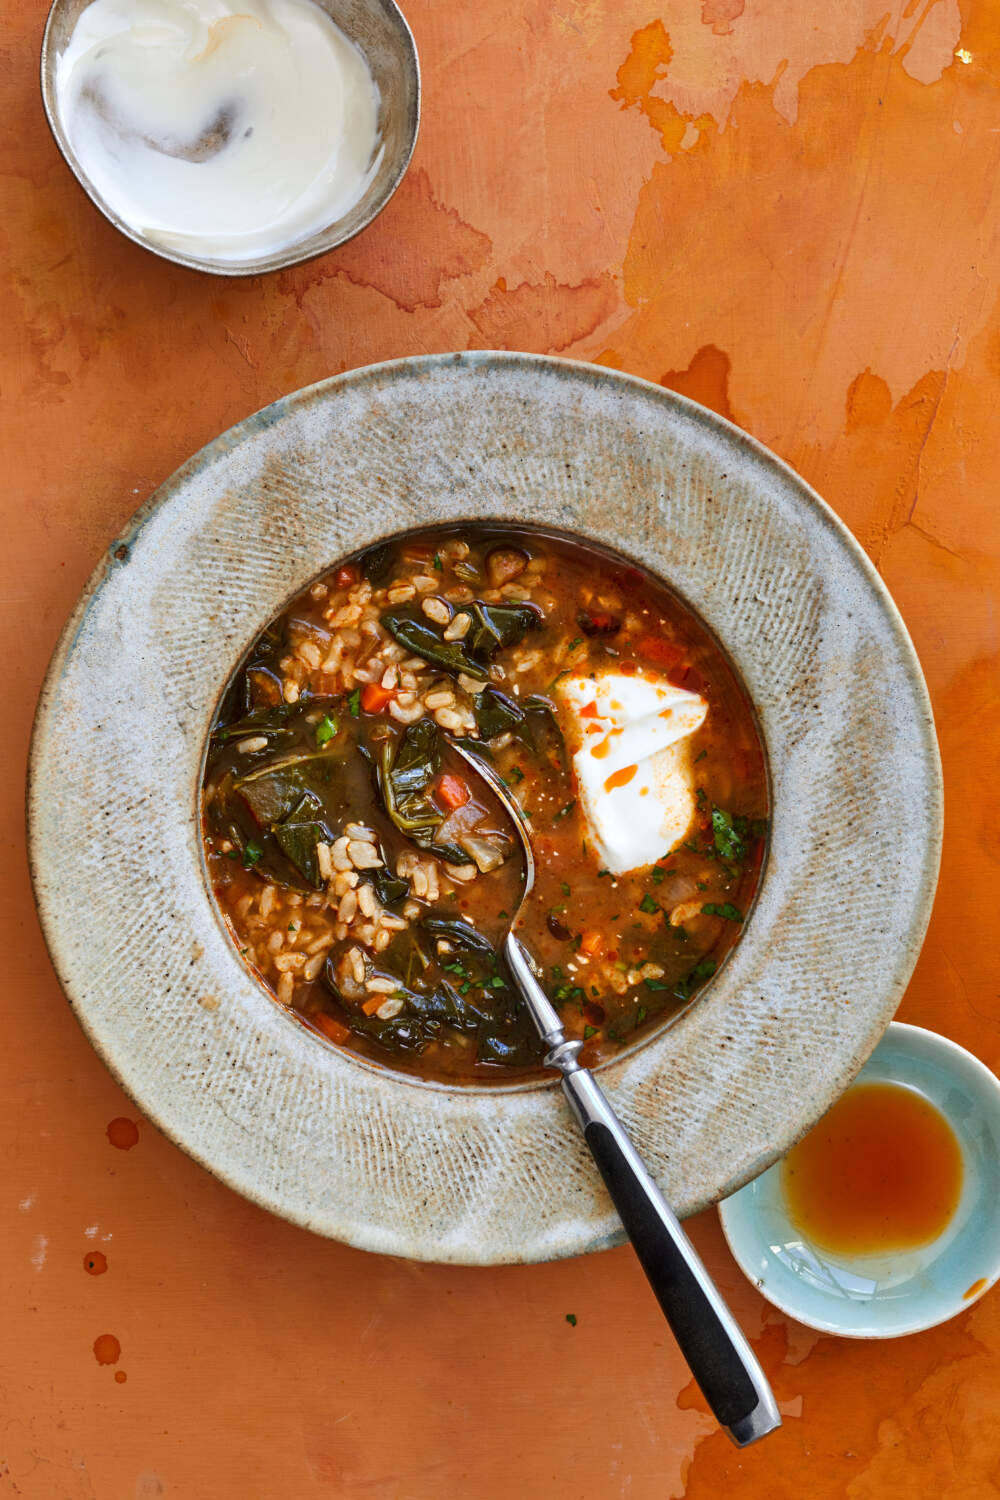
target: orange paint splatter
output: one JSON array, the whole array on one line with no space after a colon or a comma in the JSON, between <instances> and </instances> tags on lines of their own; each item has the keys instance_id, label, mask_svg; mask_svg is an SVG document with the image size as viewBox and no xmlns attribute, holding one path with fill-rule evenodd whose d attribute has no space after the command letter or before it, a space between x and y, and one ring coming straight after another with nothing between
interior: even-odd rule
<instances>
[{"instance_id":1,"label":"orange paint splatter","mask_svg":"<svg viewBox=\"0 0 1000 1500\"><path fill-rule=\"evenodd\" d=\"M689 122L674 103L654 94L652 89L665 77L673 55L671 40L661 20L657 19L632 34L630 54L617 72L618 87L610 91L610 97L620 103L622 108L638 107L661 137L664 150L670 153L679 149L688 127Z\"/></svg>"},{"instance_id":2,"label":"orange paint splatter","mask_svg":"<svg viewBox=\"0 0 1000 1500\"><path fill-rule=\"evenodd\" d=\"M88 1274L95 1276L104 1274L108 1268L107 1257L100 1251L89 1251L83 1258L83 1265Z\"/></svg>"},{"instance_id":3,"label":"orange paint splatter","mask_svg":"<svg viewBox=\"0 0 1000 1500\"><path fill-rule=\"evenodd\" d=\"M610 735L599 743L592 746L590 752L593 757L599 759L606 758L610 751Z\"/></svg>"},{"instance_id":4,"label":"orange paint splatter","mask_svg":"<svg viewBox=\"0 0 1000 1500\"><path fill-rule=\"evenodd\" d=\"M713 344L708 344L697 351L686 369L669 371L660 377L660 384L701 404L729 420L736 420L728 397L731 363L729 356Z\"/></svg>"},{"instance_id":5,"label":"orange paint splatter","mask_svg":"<svg viewBox=\"0 0 1000 1500\"><path fill-rule=\"evenodd\" d=\"M109 1143L114 1147L121 1150L130 1150L136 1145L139 1139L139 1132L136 1122L125 1117L117 1117L108 1124L106 1132Z\"/></svg>"},{"instance_id":6,"label":"orange paint splatter","mask_svg":"<svg viewBox=\"0 0 1000 1500\"><path fill-rule=\"evenodd\" d=\"M620 769L608 777L604 784L605 791L609 792L629 784L634 778L637 772L637 765L632 765Z\"/></svg>"},{"instance_id":7,"label":"orange paint splatter","mask_svg":"<svg viewBox=\"0 0 1000 1500\"><path fill-rule=\"evenodd\" d=\"M111 1365L117 1363L121 1353L120 1341L112 1334L102 1334L94 1341L93 1350L95 1358L100 1365Z\"/></svg>"},{"instance_id":8,"label":"orange paint splatter","mask_svg":"<svg viewBox=\"0 0 1000 1500\"><path fill-rule=\"evenodd\" d=\"M443 305L442 287L446 281L475 272L487 263L493 247L488 236L462 220L457 212L437 201L426 170L410 169L389 203L363 236L338 249L328 260L329 271L343 273L354 285L370 287L388 297L403 311L413 312L419 307L435 308Z\"/></svg>"},{"instance_id":9,"label":"orange paint splatter","mask_svg":"<svg viewBox=\"0 0 1000 1500\"><path fill-rule=\"evenodd\" d=\"M115 1382L119 1384L125 1384L128 1378L126 1372L120 1370L115 1372L114 1377Z\"/></svg>"},{"instance_id":10,"label":"orange paint splatter","mask_svg":"<svg viewBox=\"0 0 1000 1500\"><path fill-rule=\"evenodd\" d=\"M541 284L524 282L509 291L495 287L478 306L469 310L469 317L482 339L470 340L470 347L480 347L483 339L488 347L536 352L559 352L593 333L618 310L618 295L613 275L605 274L572 285L559 283L549 272Z\"/></svg>"},{"instance_id":11,"label":"orange paint splatter","mask_svg":"<svg viewBox=\"0 0 1000 1500\"><path fill-rule=\"evenodd\" d=\"M733 29L732 23L743 15L745 8L745 0L703 0L701 18L703 24L711 26L713 33L720 36L730 35Z\"/></svg>"}]
</instances>

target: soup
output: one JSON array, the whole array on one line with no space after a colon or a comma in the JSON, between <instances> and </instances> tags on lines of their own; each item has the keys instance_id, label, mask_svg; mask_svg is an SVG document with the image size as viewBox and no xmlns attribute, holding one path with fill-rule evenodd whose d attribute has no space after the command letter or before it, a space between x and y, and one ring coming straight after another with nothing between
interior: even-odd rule
<instances>
[{"instance_id":1,"label":"soup","mask_svg":"<svg viewBox=\"0 0 1000 1500\"><path fill-rule=\"evenodd\" d=\"M211 735L202 796L207 867L219 906L243 957L284 1007L319 1034L376 1062L448 1081L508 1081L538 1070L543 1050L497 952L522 896L521 851L506 813L452 744L489 759L529 819L537 867L535 886L516 929L542 969L546 991L591 1066L687 1006L738 938L758 881L766 836L766 773L751 708L726 659L707 631L661 582L603 551L542 533L470 526L403 536L332 568L291 603L254 643L225 697Z\"/></svg>"}]
</instances>

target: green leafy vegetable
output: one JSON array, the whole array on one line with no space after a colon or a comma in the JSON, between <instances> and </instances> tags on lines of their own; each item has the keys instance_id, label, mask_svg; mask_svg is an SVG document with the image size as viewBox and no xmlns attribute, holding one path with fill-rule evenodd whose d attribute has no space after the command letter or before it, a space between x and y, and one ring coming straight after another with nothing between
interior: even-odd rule
<instances>
[{"instance_id":1,"label":"green leafy vegetable","mask_svg":"<svg viewBox=\"0 0 1000 1500\"><path fill-rule=\"evenodd\" d=\"M565 1316L566 1322L573 1327L577 1327L577 1318L575 1314L571 1313L567 1313Z\"/></svg>"},{"instance_id":2,"label":"green leafy vegetable","mask_svg":"<svg viewBox=\"0 0 1000 1500\"><path fill-rule=\"evenodd\" d=\"M487 687L474 697L474 704L477 727L483 740L489 740L512 729L524 720L524 715L520 707L512 700L491 687Z\"/></svg>"},{"instance_id":3,"label":"green leafy vegetable","mask_svg":"<svg viewBox=\"0 0 1000 1500\"><path fill-rule=\"evenodd\" d=\"M385 580L391 568L393 557L393 549L391 544L385 543L374 546L364 553L359 560L359 565L362 576L376 586Z\"/></svg>"},{"instance_id":4,"label":"green leafy vegetable","mask_svg":"<svg viewBox=\"0 0 1000 1500\"><path fill-rule=\"evenodd\" d=\"M583 1037L585 1042L598 1033L599 1028L588 1024L584 1026Z\"/></svg>"},{"instance_id":5,"label":"green leafy vegetable","mask_svg":"<svg viewBox=\"0 0 1000 1500\"><path fill-rule=\"evenodd\" d=\"M392 636L411 653L434 665L440 666L452 674L461 672L482 682L488 679L487 668L472 660L467 651L465 642L447 642L427 623L405 612L390 612L382 615L381 623Z\"/></svg>"},{"instance_id":6,"label":"green leafy vegetable","mask_svg":"<svg viewBox=\"0 0 1000 1500\"><path fill-rule=\"evenodd\" d=\"M360 704L361 692L360 688L355 688L348 696L348 705L351 716L356 719L360 717Z\"/></svg>"},{"instance_id":7,"label":"green leafy vegetable","mask_svg":"<svg viewBox=\"0 0 1000 1500\"><path fill-rule=\"evenodd\" d=\"M645 893L639 905L639 909L645 913L653 915L662 909L649 893Z\"/></svg>"},{"instance_id":8,"label":"green leafy vegetable","mask_svg":"<svg viewBox=\"0 0 1000 1500\"><path fill-rule=\"evenodd\" d=\"M336 736L339 726L338 722L335 716L326 713L316 726L315 735L316 741L319 746L323 746Z\"/></svg>"},{"instance_id":9,"label":"green leafy vegetable","mask_svg":"<svg viewBox=\"0 0 1000 1500\"><path fill-rule=\"evenodd\" d=\"M744 915L736 906L729 902L719 903L707 903L702 906L703 913L724 918L728 920L740 923L744 922Z\"/></svg>"},{"instance_id":10,"label":"green leafy vegetable","mask_svg":"<svg viewBox=\"0 0 1000 1500\"><path fill-rule=\"evenodd\" d=\"M722 808L714 806L712 812L712 821L715 849L721 859L728 863L739 863L746 857L746 847L744 840L747 826L745 818L737 818Z\"/></svg>"},{"instance_id":11,"label":"green leafy vegetable","mask_svg":"<svg viewBox=\"0 0 1000 1500\"><path fill-rule=\"evenodd\" d=\"M563 806L554 814L552 819L553 823L559 822L565 818L572 812L576 805L576 799L574 798Z\"/></svg>"},{"instance_id":12,"label":"green leafy vegetable","mask_svg":"<svg viewBox=\"0 0 1000 1500\"><path fill-rule=\"evenodd\" d=\"M467 650L477 657L491 656L497 651L520 642L529 630L541 628L542 616L537 609L527 604L507 605L488 605L476 600L469 608L473 618L473 622L463 642Z\"/></svg>"},{"instance_id":13,"label":"green leafy vegetable","mask_svg":"<svg viewBox=\"0 0 1000 1500\"><path fill-rule=\"evenodd\" d=\"M686 976L674 985L673 992L676 997L683 1001L689 1000L696 989L716 972L717 965L714 960L707 958L702 960L692 968ZM653 987L650 981L646 981L647 985Z\"/></svg>"},{"instance_id":14,"label":"green leafy vegetable","mask_svg":"<svg viewBox=\"0 0 1000 1500\"><path fill-rule=\"evenodd\" d=\"M368 872L368 878L381 905L387 908L407 896L410 890L409 882L401 877L395 875L386 867Z\"/></svg>"}]
</instances>

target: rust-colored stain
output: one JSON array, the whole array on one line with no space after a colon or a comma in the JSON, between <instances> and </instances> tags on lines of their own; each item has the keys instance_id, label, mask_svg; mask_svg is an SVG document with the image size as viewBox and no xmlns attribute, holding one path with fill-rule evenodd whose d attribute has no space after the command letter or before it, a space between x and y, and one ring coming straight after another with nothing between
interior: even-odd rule
<instances>
[{"instance_id":1,"label":"rust-colored stain","mask_svg":"<svg viewBox=\"0 0 1000 1500\"><path fill-rule=\"evenodd\" d=\"M994 936L1000 900L1000 642L997 635L1000 318L1000 11L993 0L859 0L855 5L561 0L554 4L407 0L426 89L420 141L405 184L370 230L328 257L274 277L225 282L172 268L117 237L78 190L46 133L34 75L45 10L6 3L3 117L15 122L0 183L6 276L0 325L6 381L3 587L0 608L8 678L4 765L23 766L33 706L55 637L86 577L154 485L218 431L283 393L349 367L421 351L513 346L601 361L677 390L732 418L797 468L854 531L894 593L927 672L941 742L949 810L938 903L900 1018L941 1030L1000 1068L1000 1017ZM762 1356L785 1414L783 1431L743 1454L712 1428L628 1250L546 1266L478 1271L399 1263L326 1243L253 1210L154 1133L143 1138L145 1172L110 1172L101 1133L116 1110L135 1145L136 1122L66 1009L34 923L21 858L0 869L11 994L1 1129L10 1145L6 1323L0 1378L8 1397L2 1480L29 1500L156 1494L434 1500L445 1494L504 1500L514 1491L628 1500L989 1500L1000 1475L1000 1297L974 1285L959 1319L896 1344L823 1338L778 1315L737 1273L711 1214L690 1230ZM147 1407L128 1422L80 1390L74 1350L91 1348L95 1296L112 1327L143 1318ZM46 1246L77 1244L83 1229L114 1248L115 1275L80 1296L79 1271L61 1280ZM12 769L1 793L8 842L20 840L22 787ZM580 1404L582 1368L629 1400Z\"/></svg>"},{"instance_id":2,"label":"rust-colored stain","mask_svg":"<svg viewBox=\"0 0 1000 1500\"><path fill-rule=\"evenodd\" d=\"M122 1370L117 1370L114 1374L114 1379L115 1383L120 1384L126 1383L128 1377L126 1372Z\"/></svg>"},{"instance_id":3,"label":"rust-colored stain","mask_svg":"<svg viewBox=\"0 0 1000 1500\"><path fill-rule=\"evenodd\" d=\"M114 1365L120 1357L121 1351L120 1341L113 1334L101 1334L95 1340L93 1346L94 1357L100 1365Z\"/></svg>"},{"instance_id":4,"label":"rust-colored stain","mask_svg":"<svg viewBox=\"0 0 1000 1500\"><path fill-rule=\"evenodd\" d=\"M117 1117L109 1122L106 1132L109 1143L118 1150L130 1150L138 1143L139 1137L138 1127L134 1121L126 1117Z\"/></svg>"},{"instance_id":5,"label":"rust-colored stain","mask_svg":"<svg viewBox=\"0 0 1000 1500\"><path fill-rule=\"evenodd\" d=\"M83 1265L86 1272L94 1277L105 1274L108 1269L108 1263L106 1255L98 1251L86 1252L83 1258Z\"/></svg>"}]
</instances>

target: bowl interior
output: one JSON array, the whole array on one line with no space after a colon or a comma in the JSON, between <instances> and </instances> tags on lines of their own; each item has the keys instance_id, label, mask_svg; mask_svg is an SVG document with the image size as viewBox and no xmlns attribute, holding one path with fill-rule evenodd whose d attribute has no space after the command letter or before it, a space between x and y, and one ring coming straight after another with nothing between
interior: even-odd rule
<instances>
[{"instance_id":1,"label":"bowl interior","mask_svg":"<svg viewBox=\"0 0 1000 1500\"><path fill-rule=\"evenodd\" d=\"M956 1134L963 1157L964 1183L957 1211L943 1232L929 1244L907 1251L861 1257L840 1257L806 1242L789 1218L784 1200L780 1163L724 1203L720 1210L724 1230L741 1268L769 1300L802 1323L847 1337L893 1337L931 1327L959 1313L1000 1277L1000 1082L980 1062L955 1044L919 1028L894 1022L859 1075L859 1082L893 1082L915 1090L942 1112Z\"/></svg>"},{"instance_id":2,"label":"bowl interior","mask_svg":"<svg viewBox=\"0 0 1000 1500\"><path fill-rule=\"evenodd\" d=\"M343 217L290 246L250 261L226 262L191 256L148 240L124 221L93 185L74 152L57 107L56 72L59 57L67 45L79 17L91 0L54 0L45 30L41 56L41 86L44 106L52 132L67 163L90 198L116 228L134 242L175 263L219 275L244 276L279 269L321 255L352 238L376 217L400 183L413 152L419 124L420 104L419 64L412 34L394 0L314 0L362 51L372 72L379 97L378 126L382 155L376 172L365 193Z\"/></svg>"}]
</instances>

